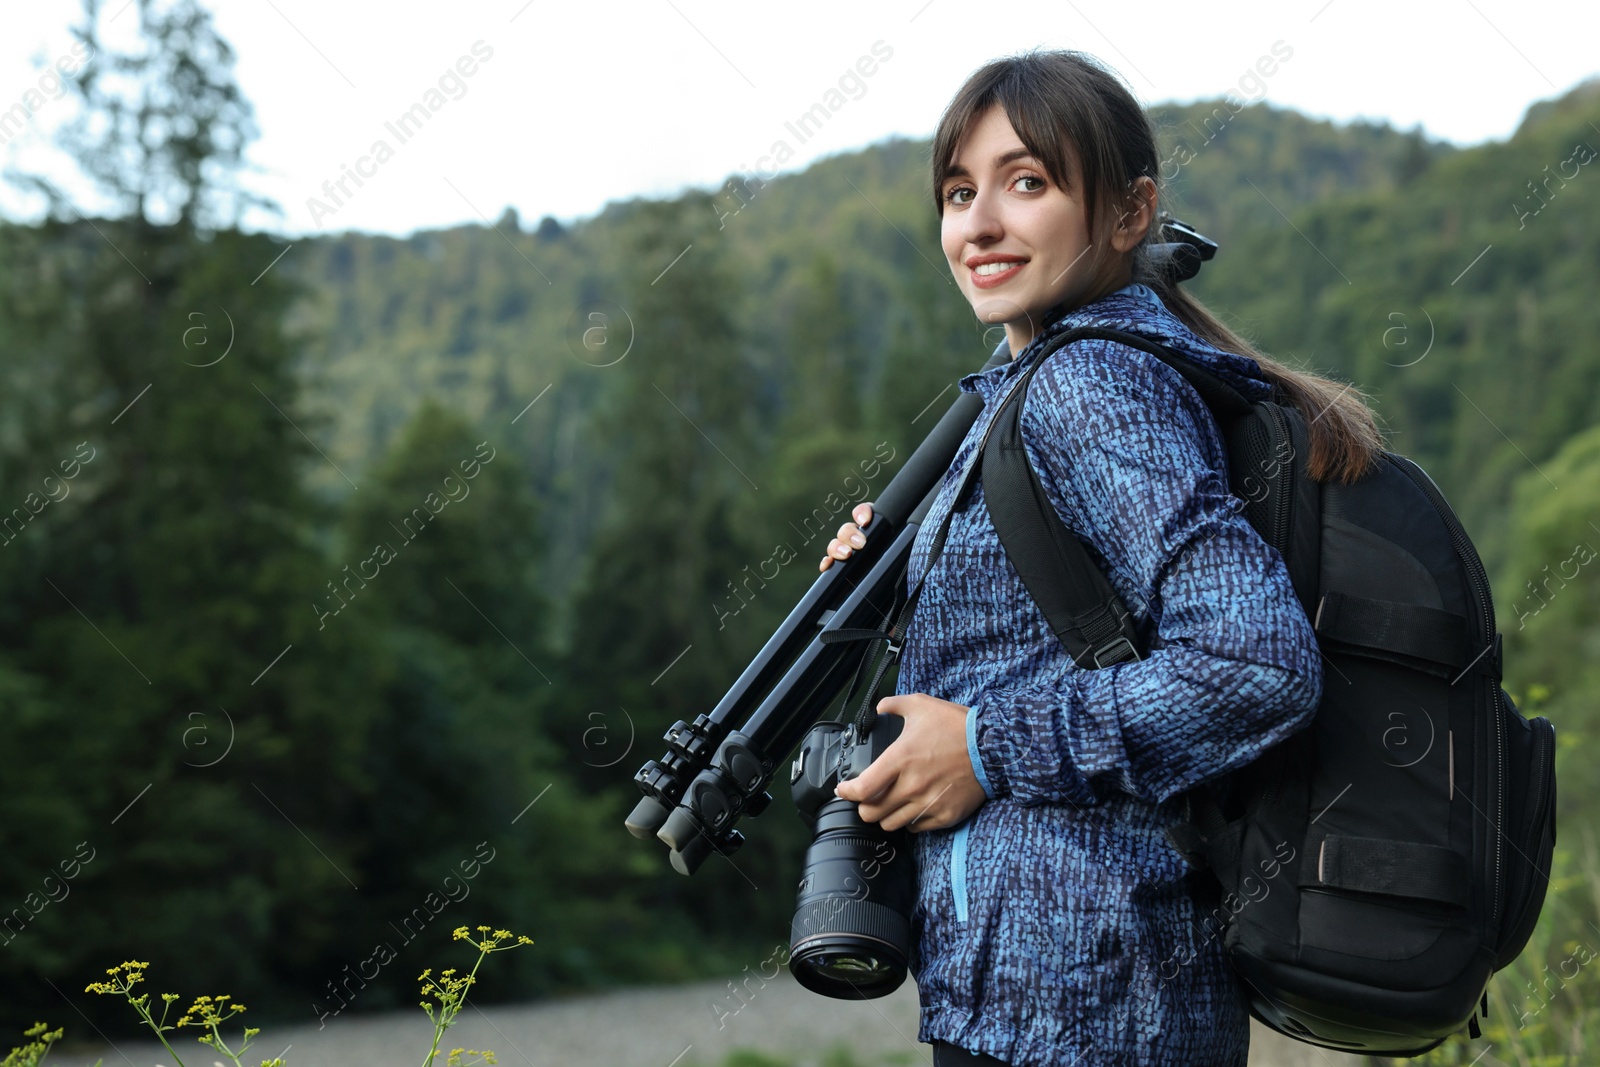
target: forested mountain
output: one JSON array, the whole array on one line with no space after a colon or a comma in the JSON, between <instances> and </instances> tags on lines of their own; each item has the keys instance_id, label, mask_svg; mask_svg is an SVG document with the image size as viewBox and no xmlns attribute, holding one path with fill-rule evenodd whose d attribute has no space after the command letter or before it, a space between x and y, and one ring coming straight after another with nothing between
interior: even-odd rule
<instances>
[{"instance_id":1,"label":"forested mountain","mask_svg":"<svg viewBox=\"0 0 1600 1067\"><path fill-rule=\"evenodd\" d=\"M604 314L615 339L627 337L619 280L634 263L629 250L647 205L629 200L566 228L549 218L527 233L509 212L495 224L419 233L404 239L354 234L300 241L282 264L307 286L294 320L315 338L307 364L308 404L328 414L328 452L344 470L360 469L380 455L425 396L480 417L511 420L536 396L539 400L514 426L514 440L534 471L535 489L563 519L554 530L548 589L559 602L610 492L614 449L595 438L590 412L640 361L605 366L626 340L589 354L579 340ZM743 401L757 429L739 463L755 479L804 433L849 427L875 444L890 433L901 454L917 440L909 421L953 378L980 363L986 346L942 259L928 184L928 142L894 139L772 180L732 177L716 191L680 203L708 231L673 269L700 279L698 259L715 244L733 269L715 295L732 319L743 362L754 375ZM1376 124L1339 126L1259 103L1235 111L1223 99L1157 109L1171 210L1223 243L1225 259L1239 260L1234 234L1256 228L1279 240L1294 235L1281 216L1336 197L1393 195L1452 148ZM848 375L852 412L817 380ZM348 489L336 473L314 472L317 484L335 494ZM663 271L690 241L639 267ZM802 496L792 514L767 516L796 519L809 510Z\"/></svg>"}]
</instances>

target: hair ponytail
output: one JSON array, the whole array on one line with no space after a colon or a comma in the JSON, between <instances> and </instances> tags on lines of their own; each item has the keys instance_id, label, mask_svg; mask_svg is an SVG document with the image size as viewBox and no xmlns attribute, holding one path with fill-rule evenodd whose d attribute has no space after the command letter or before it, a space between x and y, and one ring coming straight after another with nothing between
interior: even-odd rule
<instances>
[{"instance_id":1,"label":"hair ponytail","mask_svg":"<svg viewBox=\"0 0 1600 1067\"><path fill-rule=\"evenodd\" d=\"M970 128L992 105L1002 106L1019 138L1062 188L1073 189L1073 175L1080 177L1089 232L1096 232L1097 215L1109 205L1115 211L1122 192L1133 188L1134 178L1148 176L1162 190L1155 127L1123 80L1090 55L1078 51L1035 51L991 61L968 78L942 115L932 146L932 191L935 208L942 216L944 205L940 195L956 149ZM1356 386L1285 366L1230 329L1167 274L1151 267L1148 247L1162 240L1155 218L1143 242L1133 251L1132 280L1151 286L1168 309L1196 335L1219 348L1255 359L1267 379L1279 386L1306 421L1310 439L1307 473L1317 481L1352 482L1371 470L1385 446L1366 396Z\"/></svg>"},{"instance_id":2,"label":"hair ponytail","mask_svg":"<svg viewBox=\"0 0 1600 1067\"><path fill-rule=\"evenodd\" d=\"M1173 314L1197 336L1221 349L1255 359L1266 378L1281 389L1306 422L1311 449L1306 464L1307 474L1316 481L1336 481L1347 484L1369 472L1385 445L1365 394L1351 383L1341 383L1313 373L1295 370L1268 356L1213 315L1211 311L1162 271L1148 269L1145 248L1157 240L1153 223L1152 234L1135 252L1134 280L1150 286Z\"/></svg>"}]
</instances>

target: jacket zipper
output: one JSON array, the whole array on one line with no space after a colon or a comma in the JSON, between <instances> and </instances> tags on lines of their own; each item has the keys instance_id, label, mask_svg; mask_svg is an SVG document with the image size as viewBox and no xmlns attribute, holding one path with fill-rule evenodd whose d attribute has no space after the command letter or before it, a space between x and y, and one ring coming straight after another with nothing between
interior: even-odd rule
<instances>
[{"instance_id":1,"label":"jacket zipper","mask_svg":"<svg viewBox=\"0 0 1600 1067\"><path fill-rule=\"evenodd\" d=\"M1496 630L1492 601L1487 597L1488 579L1481 561L1455 515L1430 477L1413 462L1405 457L1387 453L1430 500L1445 521L1458 555L1467 568L1483 627L1480 631L1486 641L1493 642ZM1504 734L1504 709L1499 706L1499 696L1496 692L1492 716L1494 788L1493 793L1494 816L1490 824L1494 839L1493 898L1491 902L1491 920L1498 930L1504 903L1504 887L1502 881L1502 833L1495 829L1504 825L1506 744Z\"/></svg>"},{"instance_id":2,"label":"jacket zipper","mask_svg":"<svg viewBox=\"0 0 1600 1067\"><path fill-rule=\"evenodd\" d=\"M988 414L988 421L975 449L962 471L956 499L951 503L952 510L960 506L970 469L980 461L999 416L1019 386L1025 384L1045 358L1079 338L1071 335L1064 343L1058 337L1047 343L1043 356L1030 356L1033 366L1023 367L1005 388L991 414L987 405L983 414ZM950 874L953 899L958 922L966 922L968 914L966 866L967 840L971 822L970 817L957 828L952 840L950 860ZM934 560L942 550L944 539L939 535L930 551L929 558ZM941 534L946 531L941 521Z\"/></svg>"},{"instance_id":3,"label":"jacket zipper","mask_svg":"<svg viewBox=\"0 0 1600 1067\"><path fill-rule=\"evenodd\" d=\"M968 832L972 823L969 818L956 829L952 842L950 866L951 885L957 919L961 922L967 922L968 912L966 866Z\"/></svg>"}]
</instances>

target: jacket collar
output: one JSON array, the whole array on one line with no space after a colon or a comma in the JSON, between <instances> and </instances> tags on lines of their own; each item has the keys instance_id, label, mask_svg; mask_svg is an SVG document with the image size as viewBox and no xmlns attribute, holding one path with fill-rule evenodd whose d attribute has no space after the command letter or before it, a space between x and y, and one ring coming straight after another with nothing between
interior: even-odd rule
<instances>
[{"instance_id":1,"label":"jacket collar","mask_svg":"<svg viewBox=\"0 0 1600 1067\"><path fill-rule=\"evenodd\" d=\"M1131 284L1047 321L1044 327L1017 357L989 370L970 373L958 380L961 391L980 393L986 404L992 401L1050 340L1066 330L1081 326L1096 325L1134 332L1171 348L1223 377L1251 399L1266 398L1272 390L1258 363L1251 357L1224 351L1197 336L1165 306L1156 292L1144 283ZM1002 341L999 351L1008 351L1008 342Z\"/></svg>"}]
</instances>

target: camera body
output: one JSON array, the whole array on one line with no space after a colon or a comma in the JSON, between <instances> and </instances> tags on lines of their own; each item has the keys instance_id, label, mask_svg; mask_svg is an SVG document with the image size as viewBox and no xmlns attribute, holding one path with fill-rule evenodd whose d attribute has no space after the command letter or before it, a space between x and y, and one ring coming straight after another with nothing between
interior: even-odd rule
<instances>
[{"instance_id":1,"label":"camera body","mask_svg":"<svg viewBox=\"0 0 1600 1067\"><path fill-rule=\"evenodd\" d=\"M906 978L910 946L910 912L915 902L916 870L907 830L886 831L860 818L858 803L834 796L834 789L842 781L859 776L899 734L904 722L899 716L878 716L865 736L854 722L825 721L815 724L803 739L790 773L795 806L815 835L805 855L791 935L790 970L798 982L814 992L843 999L868 999L892 993Z\"/></svg>"},{"instance_id":2,"label":"camera body","mask_svg":"<svg viewBox=\"0 0 1600 1067\"><path fill-rule=\"evenodd\" d=\"M899 735L904 722L899 716L877 716L870 733L863 737L854 722L826 721L816 723L804 737L791 767L791 784L794 802L802 818L813 828L822 808L830 801L837 800L833 790L843 781L859 776Z\"/></svg>"}]
</instances>

